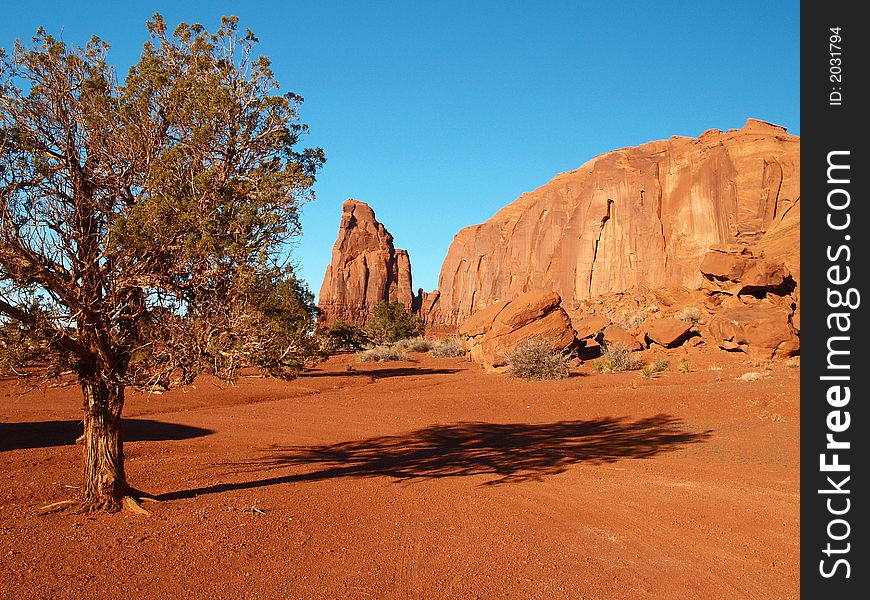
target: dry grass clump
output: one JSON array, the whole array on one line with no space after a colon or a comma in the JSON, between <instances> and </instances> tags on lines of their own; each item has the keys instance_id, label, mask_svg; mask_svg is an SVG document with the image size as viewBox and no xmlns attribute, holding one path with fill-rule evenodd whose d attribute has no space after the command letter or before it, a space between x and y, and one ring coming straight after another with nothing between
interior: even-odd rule
<instances>
[{"instance_id":1,"label":"dry grass clump","mask_svg":"<svg viewBox=\"0 0 870 600\"><path fill-rule=\"evenodd\" d=\"M567 362L561 353L553 350L544 342L540 340L530 340L521 344L512 352L508 356L509 374L514 377L532 380L552 380L567 377L569 371Z\"/></svg>"},{"instance_id":2,"label":"dry grass clump","mask_svg":"<svg viewBox=\"0 0 870 600\"><path fill-rule=\"evenodd\" d=\"M641 370L642 376L646 379L653 379L668 369L670 365L669 359L658 359L644 366Z\"/></svg>"},{"instance_id":3,"label":"dry grass clump","mask_svg":"<svg viewBox=\"0 0 870 600\"><path fill-rule=\"evenodd\" d=\"M642 366L642 359L633 352L628 346L621 344L612 344L607 347L606 353L600 358L591 363L594 371L598 373L611 373L624 371L639 370Z\"/></svg>"},{"instance_id":4,"label":"dry grass clump","mask_svg":"<svg viewBox=\"0 0 870 600\"><path fill-rule=\"evenodd\" d=\"M461 357L465 355L465 350L459 340L455 338L434 341L432 347L429 351L429 354L434 357Z\"/></svg>"},{"instance_id":5,"label":"dry grass clump","mask_svg":"<svg viewBox=\"0 0 870 600\"><path fill-rule=\"evenodd\" d=\"M749 382L756 381L765 377L765 374L757 372L747 372L737 378L741 381Z\"/></svg>"},{"instance_id":6,"label":"dry grass clump","mask_svg":"<svg viewBox=\"0 0 870 600\"><path fill-rule=\"evenodd\" d=\"M392 347L400 351L409 352L428 352L432 349L433 345L432 341L422 337L414 337L410 338L406 338L398 341L391 345Z\"/></svg>"},{"instance_id":7,"label":"dry grass clump","mask_svg":"<svg viewBox=\"0 0 870 600\"><path fill-rule=\"evenodd\" d=\"M392 346L376 346L359 353L357 360L360 362L379 362L400 361L409 360L409 356L401 350Z\"/></svg>"},{"instance_id":8,"label":"dry grass clump","mask_svg":"<svg viewBox=\"0 0 870 600\"><path fill-rule=\"evenodd\" d=\"M674 318L692 324L697 324L701 319L701 312L699 308L692 306L688 306L680 309L674 314Z\"/></svg>"}]
</instances>

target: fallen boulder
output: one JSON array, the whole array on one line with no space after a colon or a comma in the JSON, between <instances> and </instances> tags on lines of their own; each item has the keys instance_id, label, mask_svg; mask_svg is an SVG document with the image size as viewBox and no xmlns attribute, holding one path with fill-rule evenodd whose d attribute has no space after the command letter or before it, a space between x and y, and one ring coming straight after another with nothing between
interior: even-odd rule
<instances>
[{"instance_id":1,"label":"fallen boulder","mask_svg":"<svg viewBox=\"0 0 870 600\"><path fill-rule=\"evenodd\" d=\"M458 330L471 360L480 364L488 370L497 370L507 365L509 354L527 340L543 340L552 350L563 351L573 347L576 337L570 319L560 305L561 299L557 293L544 290L532 290L510 301L500 302L471 315Z\"/></svg>"}]
</instances>

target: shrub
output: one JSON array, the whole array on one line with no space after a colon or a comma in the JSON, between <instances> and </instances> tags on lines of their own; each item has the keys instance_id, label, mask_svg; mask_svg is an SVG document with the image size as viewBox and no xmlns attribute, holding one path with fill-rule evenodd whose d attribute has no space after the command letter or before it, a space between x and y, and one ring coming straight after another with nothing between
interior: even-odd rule
<instances>
[{"instance_id":1,"label":"shrub","mask_svg":"<svg viewBox=\"0 0 870 600\"><path fill-rule=\"evenodd\" d=\"M674 318L688 323L695 324L699 322L701 318L701 311L696 307L690 306L682 308L674 314Z\"/></svg>"},{"instance_id":2,"label":"shrub","mask_svg":"<svg viewBox=\"0 0 870 600\"><path fill-rule=\"evenodd\" d=\"M439 340L434 343L432 348L429 352L430 355L436 357L459 357L464 356L466 352L461 343L457 338L451 338L449 339Z\"/></svg>"},{"instance_id":3,"label":"shrub","mask_svg":"<svg viewBox=\"0 0 870 600\"><path fill-rule=\"evenodd\" d=\"M431 350L433 346L433 341L421 337L414 337L400 340L394 343L392 346L401 351L422 352L427 352Z\"/></svg>"},{"instance_id":4,"label":"shrub","mask_svg":"<svg viewBox=\"0 0 870 600\"><path fill-rule=\"evenodd\" d=\"M379 345L386 345L407 338L418 336L423 333L423 326L419 319L409 314L403 305L397 302L380 301L373 307L371 320L364 330L370 340Z\"/></svg>"},{"instance_id":5,"label":"shrub","mask_svg":"<svg viewBox=\"0 0 870 600\"><path fill-rule=\"evenodd\" d=\"M509 374L514 377L533 380L560 379L568 376L568 364L562 354L553 350L544 342L540 340L529 340L521 344L508 355Z\"/></svg>"},{"instance_id":6,"label":"shrub","mask_svg":"<svg viewBox=\"0 0 870 600\"><path fill-rule=\"evenodd\" d=\"M615 343L608 346L604 355L591 364L596 373L610 373L640 369L642 365L642 359L634 353L628 346L621 344Z\"/></svg>"},{"instance_id":7,"label":"shrub","mask_svg":"<svg viewBox=\"0 0 870 600\"><path fill-rule=\"evenodd\" d=\"M688 360L689 359L683 358L680 362L679 370L684 373L689 373L691 370L691 366Z\"/></svg>"},{"instance_id":8,"label":"shrub","mask_svg":"<svg viewBox=\"0 0 870 600\"><path fill-rule=\"evenodd\" d=\"M329 352L342 351L347 351L356 352L362 350L368 342L368 337L363 329L342 320L336 320L326 334L327 344Z\"/></svg>"},{"instance_id":9,"label":"shrub","mask_svg":"<svg viewBox=\"0 0 870 600\"><path fill-rule=\"evenodd\" d=\"M766 376L762 373L756 372L747 372L737 378L741 381L749 382L756 381Z\"/></svg>"},{"instance_id":10,"label":"shrub","mask_svg":"<svg viewBox=\"0 0 870 600\"><path fill-rule=\"evenodd\" d=\"M409 356L397 348L390 346L384 346L382 345L371 348L360 353L357 360L360 362L379 362L398 361L409 360Z\"/></svg>"},{"instance_id":11,"label":"shrub","mask_svg":"<svg viewBox=\"0 0 870 600\"><path fill-rule=\"evenodd\" d=\"M642 376L647 379L652 379L669 368L671 362L667 359L660 359L646 365L642 369Z\"/></svg>"}]
</instances>

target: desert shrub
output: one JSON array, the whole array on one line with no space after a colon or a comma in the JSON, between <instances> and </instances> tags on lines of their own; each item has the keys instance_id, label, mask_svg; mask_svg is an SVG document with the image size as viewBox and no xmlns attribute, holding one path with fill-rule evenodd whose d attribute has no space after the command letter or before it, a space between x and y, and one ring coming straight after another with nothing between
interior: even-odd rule
<instances>
[{"instance_id":1,"label":"desert shrub","mask_svg":"<svg viewBox=\"0 0 870 600\"><path fill-rule=\"evenodd\" d=\"M430 355L436 357L459 357L464 356L466 352L461 343L457 338L451 338L449 339L439 340L435 341L429 352Z\"/></svg>"},{"instance_id":2,"label":"desert shrub","mask_svg":"<svg viewBox=\"0 0 870 600\"><path fill-rule=\"evenodd\" d=\"M360 353L357 360L360 362L378 362L399 361L408 360L409 356L397 348L390 346L379 345L366 350Z\"/></svg>"},{"instance_id":3,"label":"desert shrub","mask_svg":"<svg viewBox=\"0 0 870 600\"><path fill-rule=\"evenodd\" d=\"M568 376L568 363L561 353L553 350L544 342L540 340L528 340L520 345L507 356L509 368L508 373L514 377L533 380L560 379Z\"/></svg>"},{"instance_id":4,"label":"desert shrub","mask_svg":"<svg viewBox=\"0 0 870 600\"><path fill-rule=\"evenodd\" d=\"M354 352L362 350L368 342L368 337L363 329L347 322L342 320L336 320L325 334L329 351L349 351Z\"/></svg>"},{"instance_id":5,"label":"desert shrub","mask_svg":"<svg viewBox=\"0 0 870 600\"><path fill-rule=\"evenodd\" d=\"M417 336L419 337L408 338L402 339L394 343L393 346L394 347L401 351L422 352L427 352L431 350L433 346L433 342L425 338Z\"/></svg>"},{"instance_id":6,"label":"desert shrub","mask_svg":"<svg viewBox=\"0 0 870 600\"><path fill-rule=\"evenodd\" d=\"M691 366L689 361L685 358L684 358L680 360L679 370L684 373L689 373L691 370Z\"/></svg>"},{"instance_id":7,"label":"desert shrub","mask_svg":"<svg viewBox=\"0 0 870 600\"><path fill-rule=\"evenodd\" d=\"M699 322L701 318L701 311L697 307L690 306L681 308L673 315L677 319L688 323L695 324Z\"/></svg>"},{"instance_id":8,"label":"desert shrub","mask_svg":"<svg viewBox=\"0 0 870 600\"><path fill-rule=\"evenodd\" d=\"M605 354L597 360L593 361L592 366L596 373L609 373L634 370L641 368L642 364L642 359L638 356L627 346L622 344L615 343L607 346Z\"/></svg>"},{"instance_id":9,"label":"desert shrub","mask_svg":"<svg viewBox=\"0 0 870 600\"><path fill-rule=\"evenodd\" d=\"M749 382L756 381L766 376L762 373L756 372L747 372L737 378L741 381Z\"/></svg>"},{"instance_id":10,"label":"desert shrub","mask_svg":"<svg viewBox=\"0 0 870 600\"><path fill-rule=\"evenodd\" d=\"M419 319L408 313L404 306L397 302L380 301L372 308L372 317L365 329L366 334L373 343L380 345L386 345L403 339L416 337L423 333L423 326Z\"/></svg>"},{"instance_id":11,"label":"desert shrub","mask_svg":"<svg viewBox=\"0 0 870 600\"><path fill-rule=\"evenodd\" d=\"M652 379L668 369L670 365L670 361L667 359L658 359L644 366L641 371L643 377L647 379Z\"/></svg>"}]
</instances>

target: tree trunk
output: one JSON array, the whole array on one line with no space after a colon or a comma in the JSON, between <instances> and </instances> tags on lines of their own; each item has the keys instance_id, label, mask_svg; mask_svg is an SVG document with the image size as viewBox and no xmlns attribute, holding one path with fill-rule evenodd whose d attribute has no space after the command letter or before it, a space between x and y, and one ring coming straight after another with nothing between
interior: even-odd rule
<instances>
[{"instance_id":1,"label":"tree trunk","mask_svg":"<svg viewBox=\"0 0 870 600\"><path fill-rule=\"evenodd\" d=\"M84 398L84 485L82 495L82 509L86 511L106 510L114 512L121 508L123 499L129 492L124 471L123 443L121 436L121 416L124 400L124 385L97 381L82 381L82 387Z\"/></svg>"}]
</instances>

